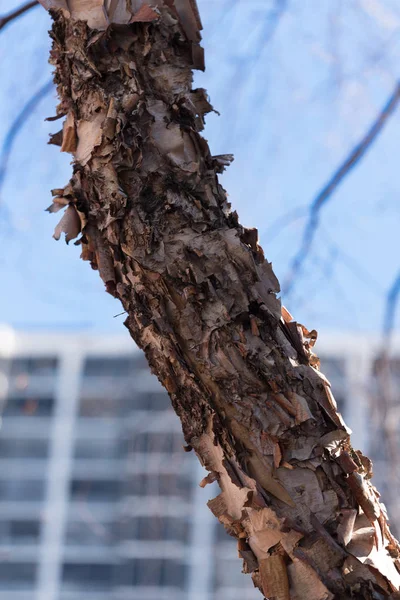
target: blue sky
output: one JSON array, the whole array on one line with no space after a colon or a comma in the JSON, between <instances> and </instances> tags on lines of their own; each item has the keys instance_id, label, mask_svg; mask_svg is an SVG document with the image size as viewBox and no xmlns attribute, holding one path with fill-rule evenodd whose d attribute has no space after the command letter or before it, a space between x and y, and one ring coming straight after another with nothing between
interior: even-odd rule
<instances>
[{"instance_id":1,"label":"blue sky","mask_svg":"<svg viewBox=\"0 0 400 600\"><path fill-rule=\"evenodd\" d=\"M278 19L273 1L198 0L203 19L207 72L196 74L196 85L207 88L214 106L221 114L208 117L205 133L214 154L233 153L236 159L222 179L243 224L259 228L261 243L279 278L283 280L300 242L307 206L365 131L392 91L400 70L400 8L394 0L359 0L349 3L327 0L289 0ZM0 301L1 321L20 327L86 328L111 331L123 330L119 303L106 293L97 274L79 259L79 249L51 239L58 218L43 211L50 203L50 188L63 186L69 179L71 157L61 154L57 147L47 145L48 133L57 131L59 123L45 123L44 117L54 115L55 97L50 93L30 116L16 138L0 195L0 267L3 286ZM399 171L400 107L362 162L349 175L324 209L313 249L291 297L282 299L297 320L317 330L381 331L385 296L399 268ZM43 9L37 8L0 32L0 145L26 100L50 78L50 68L47 63L49 18ZM282 228L275 223L296 210L301 217ZM0 15L20 3L0 0Z\"/></svg>"}]
</instances>

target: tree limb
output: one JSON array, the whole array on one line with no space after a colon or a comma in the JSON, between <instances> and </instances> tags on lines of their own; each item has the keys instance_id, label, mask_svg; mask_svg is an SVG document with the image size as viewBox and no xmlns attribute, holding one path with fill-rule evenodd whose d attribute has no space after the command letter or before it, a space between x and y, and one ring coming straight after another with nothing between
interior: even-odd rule
<instances>
[{"instance_id":1,"label":"tree limb","mask_svg":"<svg viewBox=\"0 0 400 600\"><path fill-rule=\"evenodd\" d=\"M380 448L375 447L375 455L381 456L384 449L385 469L393 474L389 486L387 487L385 499L395 524L399 524L399 517L400 513L398 499L400 491L399 464L398 428L400 420L400 416L398 404L398 387L396 383L391 355L391 341L394 328L397 305L400 293L400 272L399 270L387 293L383 326L383 335L381 351L375 362L376 393L372 395L372 422L375 426L376 435L372 435L372 443ZM395 530L398 535L398 526Z\"/></svg>"},{"instance_id":2,"label":"tree limb","mask_svg":"<svg viewBox=\"0 0 400 600\"><path fill-rule=\"evenodd\" d=\"M293 259L287 276L283 284L283 293L287 296L291 293L300 274L304 263L308 256L310 251L319 225L320 217L320 212L322 208L332 196L338 187L349 173L365 155L382 130L388 119L394 112L400 100L400 83L398 82L385 105L365 135L358 144L354 147L349 155L314 199L310 206L308 220L305 226L300 247Z\"/></svg>"},{"instance_id":3,"label":"tree limb","mask_svg":"<svg viewBox=\"0 0 400 600\"><path fill-rule=\"evenodd\" d=\"M383 327L385 339L388 345L394 328L396 311L397 307L397 303L400 295L400 271L399 271L389 290L387 295L386 302L384 321L384 327Z\"/></svg>"},{"instance_id":4,"label":"tree limb","mask_svg":"<svg viewBox=\"0 0 400 600\"><path fill-rule=\"evenodd\" d=\"M0 30L2 29L9 23L31 9L39 5L38 0L33 0L21 6L13 11L2 17L0 17Z\"/></svg>"},{"instance_id":5,"label":"tree limb","mask_svg":"<svg viewBox=\"0 0 400 600\"><path fill-rule=\"evenodd\" d=\"M8 163L12 148L17 135L25 123L27 119L40 102L54 87L52 80L48 80L28 101L23 107L20 112L14 120L9 128L3 143L0 154L0 193L4 182Z\"/></svg>"},{"instance_id":6,"label":"tree limb","mask_svg":"<svg viewBox=\"0 0 400 600\"><path fill-rule=\"evenodd\" d=\"M354 449L326 378L318 371L318 359L312 352L317 333L298 325L277 298L279 284L257 241L257 230L242 227L217 177L230 162L230 155L212 156L202 133L205 114L213 110L203 89L192 89L192 68L203 68L198 20L193 12L195 0L159 1L157 13L145 4L135 13L133 27L110 28L102 7L95 3L89 12L77 2L67 16L54 10L51 59L61 102L56 114L68 114L63 129L62 147L74 155L74 172L68 184L53 191L52 212L67 207L58 227L70 239L81 232L82 257L98 270L108 292L120 300L127 313L126 326L168 392L182 423L185 439L220 486L221 493L207 504L229 533L237 538L239 552L264 598L316 600L357 597L375 600L400 589L399 544L391 535L384 512L370 483L369 461ZM133 23L124 0L119 0L118 22ZM351 528L342 521L343 515L352 515ZM365 563L355 556L369 557Z\"/></svg>"}]
</instances>

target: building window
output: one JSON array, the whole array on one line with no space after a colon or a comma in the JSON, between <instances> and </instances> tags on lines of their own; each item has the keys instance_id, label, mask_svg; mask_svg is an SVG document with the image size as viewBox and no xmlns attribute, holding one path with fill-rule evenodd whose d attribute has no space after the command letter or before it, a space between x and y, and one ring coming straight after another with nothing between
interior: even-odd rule
<instances>
[{"instance_id":1,"label":"building window","mask_svg":"<svg viewBox=\"0 0 400 600\"><path fill-rule=\"evenodd\" d=\"M0 458L29 458L42 459L48 457L48 440L41 439L11 438L0 438Z\"/></svg>"},{"instance_id":2,"label":"building window","mask_svg":"<svg viewBox=\"0 0 400 600\"><path fill-rule=\"evenodd\" d=\"M29 396L24 398L18 398L11 397L8 399L3 412L3 416L6 417L22 416L31 417L29 416L44 417L51 416L54 408L54 401L52 398L30 397Z\"/></svg>"},{"instance_id":3,"label":"building window","mask_svg":"<svg viewBox=\"0 0 400 600\"><path fill-rule=\"evenodd\" d=\"M133 390L132 397L124 402L127 412L130 412L138 410L149 411L163 411L167 410L171 411L172 409L169 397L165 390L160 387L160 391L141 393L135 393L134 388L134 381L132 385Z\"/></svg>"},{"instance_id":4,"label":"building window","mask_svg":"<svg viewBox=\"0 0 400 600\"><path fill-rule=\"evenodd\" d=\"M161 540L172 541L178 541L187 544L189 532L189 526L188 521L184 518L178 518L155 515L150 517L136 517L128 521L124 521L119 524L121 538L125 540L132 540L157 541Z\"/></svg>"},{"instance_id":5,"label":"building window","mask_svg":"<svg viewBox=\"0 0 400 600\"><path fill-rule=\"evenodd\" d=\"M87 459L96 460L113 459L118 458L118 444L114 438L105 438L103 439L76 439L75 443L74 454L75 459Z\"/></svg>"},{"instance_id":6,"label":"building window","mask_svg":"<svg viewBox=\"0 0 400 600\"><path fill-rule=\"evenodd\" d=\"M161 389L159 392L149 393L136 393L134 389L134 380L125 385L125 389L113 389L113 393L108 396L102 396L102 392L94 396L84 396L80 402L79 415L88 418L111 417L122 416L138 410L145 411L161 411L172 410L169 398L165 391ZM129 388L129 398L127 393Z\"/></svg>"},{"instance_id":7,"label":"building window","mask_svg":"<svg viewBox=\"0 0 400 600\"><path fill-rule=\"evenodd\" d=\"M173 473L167 474L163 473L155 474L150 474L142 473L131 476L128 482L125 483L125 494L135 496L149 496L153 497L164 496L177 496L189 500L191 496L192 485L189 477L183 474Z\"/></svg>"},{"instance_id":8,"label":"building window","mask_svg":"<svg viewBox=\"0 0 400 600\"><path fill-rule=\"evenodd\" d=\"M84 377L117 377L133 375L135 362L132 357L121 356L121 357L94 357L86 359L83 373Z\"/></svg>"},{"instance_id":9,"label":"building window","mask_svg":"<svg viewBox=\"0 0 400 600\"><path fill-rule=\"evenodd\" d=\"M11 362L10 373L11 376L30 375L51 376L55 374L58 362L56 357L39 357L35 358L31 357L20 357L14 358Z\"/></svg>"},{"instance_id":10,"label":"building window","mask_svg":"<svg viewBox=\"0 0 400 600\"><path fill-rule=\"evenodd\" d=\"M169 453L177 453L182 454L182 447L184 444L184 439L182 434L169 431L164 431L160 432L134 432L130 438L125 438L122 442L123 447L122 454L143 453L160 453L164 454Z\"/></svg>"},{"instance_id":11,"label":"building window","mask_svg":"<svg viewBox=\"0 0 400 600\"><path fill-rule=\"evenodd\" d=\"M93 590L105 590L109 589L112 583L113 577L114 566L110 564L86 564L64 563L62 574L63 587L68 589L81 591L81 592Z\"/></svg>"},{"instance_id":12,"label":"building window","mask_svg":"<svg viewBox=\"0 0 400 600\"><path fill-rule=\"evenodd\" d=\"M79 415L86 418L95 418L114 417L119 415L120 409L120 402L118 398L110 396L105 398L99 397L85 397L81 399L79 409Z\"/></svg>"},{"instance_id":13,"label":"building window","mask_svg":"<svg viewBox=\"0 0 400 600\"><path fill-rule=\"evenodd\" d=\"M33 588L36 578L36 564L32 563L19 562L17 563L12 563L2 560L0 563L0 589L2 590L25 589Z\"/></svg>"},{"instance_id":14,"label":"building window","mask_svg":"<svg viewBox=\"0 0 400 600\"><path fill-rule=\"evenodd\" d=\"M11 520L7 521L0 521L0 544L30 544L37 543L40 535L40 521L36 520Z\"/></svg>"},{"instance_id":15,"label":"building window","mask_svg":"<svg viewBox=\"0 0 400 600\"><path fill-rule=\"evenodd\" d=\"M81 519L77 520L76 516L68 521L66 531L66 545L92 546L109 546L114 540L114 523L110 522L102 522L92 515L90 514L85 514Z\"/></svg>"},{"instance_id":16,"label":"building window","mask_svg":"<svg viewBox=\"0 0 400 600\"><path fill-rule=\"evenodd\" d=\"M120 480L95 480L91 481L79 480L72 480L70 490L72 500L86 501L91 502L111 502L116 500L120 494Z\"/></svg>"},{"instance_id":17,"label":"building window","mask_svg":"<svg viewBox=\"0 0 400 600\"><path fill-rule=\"evenodd\" d=\"M254 587L249 576L244 575L241 571L240 564L240 560L233 555L233 560L227 560L216 558L214 574L215 574L215 583L214 583L216 590L221 588L250 589ZM258 597L256 592L254 597Z\"/></svg>"},{"instance_id":18,"label":"building window","mask_svg":"<svg viewBox=\"0 0 400 600\"><path fill-rule=\"evenodd\" d=\"M40 480L18 479L13 480L9 479L10 480L0 480L0 501L42 501L44 498L44 481Z\"/></svg>"},{"instance_id":19,"label":"building window","mask_svg":"<svg viewBox=\"0 0 400 600\"><path fill-rule=\"evenodd\" d=\"M27 541L25 540L37 541L40 535L41 523L37 520L14 520L10 522L10 537L19 541Z\"/></svg>"},{"instance_id":20,"label":"building window","mask_svg":"<svg viewBox=\"0 0 400 600\"><path fill-rule=\"evenodd\" d=\"M124 586L133 586L137 587L141 586L148 587L172 587L184 589L186 580L186 568L183 564L173 560L163 559L134 559L125 563L119 567L120 573L120 579L119 583Z\"/></svg>"}]
</instances>

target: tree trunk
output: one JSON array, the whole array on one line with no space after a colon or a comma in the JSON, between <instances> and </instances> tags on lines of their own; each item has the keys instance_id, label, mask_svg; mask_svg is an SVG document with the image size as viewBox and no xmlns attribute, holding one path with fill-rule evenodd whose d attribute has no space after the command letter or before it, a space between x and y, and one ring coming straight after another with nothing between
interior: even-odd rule
<instances>
[{"instance_id":1,"label":"tree trunk","mask_svg":"<svg viewBox=\"0 0 400 600\"><path fill-rule=\"evenodd\" d=\"M67 207L54 237L66 233L67 242L81 233L82 257L98 270L109 293L120 299L127 313L126 326L170 396L182 423L188 451L192 448L210 473L201 484L217 480L222 491L208 506L238 542L238 551L259 590L270 600L324 600L332 598L385 598L400 590L399 545L389 531L385 512L370 481L371 462L351 447L349 433L338 411L328 381L321 373L312 350L316 335L294 321L278 300L279 284L257 241L257 230L242 228L217 178L232 156L211 156L207 142L201 136L205 114L213 110L203 89L192 89L192 68L204 68L199 31L201 27L195 0L151 0L152 9L141 0L132 0L129 11L122 0L110 0L107 9L97 0L42 0L53 16L51 60L60 99L57 116L66 116L63 129L52 141L74 155L74 174L66 188L54 190L51 212Z\"/></svg>"}]
</instances>

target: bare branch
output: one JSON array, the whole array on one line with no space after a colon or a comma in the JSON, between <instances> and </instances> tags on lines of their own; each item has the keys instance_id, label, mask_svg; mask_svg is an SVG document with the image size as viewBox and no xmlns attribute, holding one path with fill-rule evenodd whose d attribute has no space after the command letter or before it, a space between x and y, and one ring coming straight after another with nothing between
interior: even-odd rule
<instances>
[{"instance_id":1,"label":"bare branch","mask_svg":"<svg viewBox=\"0 0 400 600\"><path fill-rule=\"evenodd\" d=\"M31 97L11 124L4 140L0 154L0 193L5 177L8 163L12 148L17 135L33 111L44 97L53 89L53 84L52 79L48 81Z\"/></svg>"},{"instance_id":2,"label":"bare branch","mask_svg":"<svg viewBox=\"0 0 400 600\"><path fill-rule=\"evenodd\" d=\"M289 210L282 215L275 219L264 231L260 232L261 237L265 236L269 243L274 239L279 236L283 230L296 222L301 219L304 219L307 215L307 206L301 205L303 206L298 206Z\"/></svg>"},{"instance_id":3,"label":"bare branch","mask_svg":"<svg viewBox=\"0 0 400 600\"><path fill-rule=\"evenodd\" d=\"M378 435L372 438L382 444L387 465L387 469L394 473L398 473L399 457L398 435L397 435L400 418L397 395L397 389L391 356L391 340L395 324L396 311L400 293L400 272L399 270L387 293L383 327L383 335L381 351L375 362L376 394L372 396L372 417ZM398 501L400 490L400 482L397 474L386 491L386 500L392 513L398 521L399 516ZM378 452L383 452L381 447Z\"/></svg>"},{"instance_id":4,"label":"bare branch","mask_svg":"<svg viewBox=\"0 0 400 600\"><path fill-rule=\"evenodd\" d=\"M399 271L388 292L386 300L385 314L384 319L384 324L383 328L386 344L389 344L392 332L394 328L397 305L400 294L400 271Z\"/></svg>"},{"instance_id":5,"label":"bare branch","mask_svg":"<svg viewBox=\"0 0 400 600\"><path fill-rule=\"evenodd\" d=\"M394 90L383 108L365 135L361 140L352 150L350 154L340 166L312 202L310 206L308 220L305 226L300 247L292 261L290 269L283 285L283 293L289 295L293 289L296 281L301 271L303 265L308 256L314 240L319 224L320 216L320 212L322 208L332 196L344 179L365 155L382 130L388 119L394 112L400 100L400 84L398 81Z\"/></svg>"},{"instance_id":6,"label":"bare branch","mask_svg":"<svg viewBox=\"0 0 400 600\"><path fill-rule=\"evenodd\" d=\"M0 17L0 30L5 27L8 23L17 18L34 7L38 6L38 0L33 0L21 6L13 11L2 17Z\"/></svg>"},{"instance_id":7,"label":"bare branch","mask_svg":"<svg viewBox=\"0 0 400 600\"><path fill-rule=\"evenodd\" d=\"M331 250L335 249L338 258L343 265L361 282L380 298L384 297L385 290L375 276L365 268L363 264L359 263L355 258L338 245L331 235L327 228L320 227L325 240L327 240Z\"/></svg>"}]
</instances>

